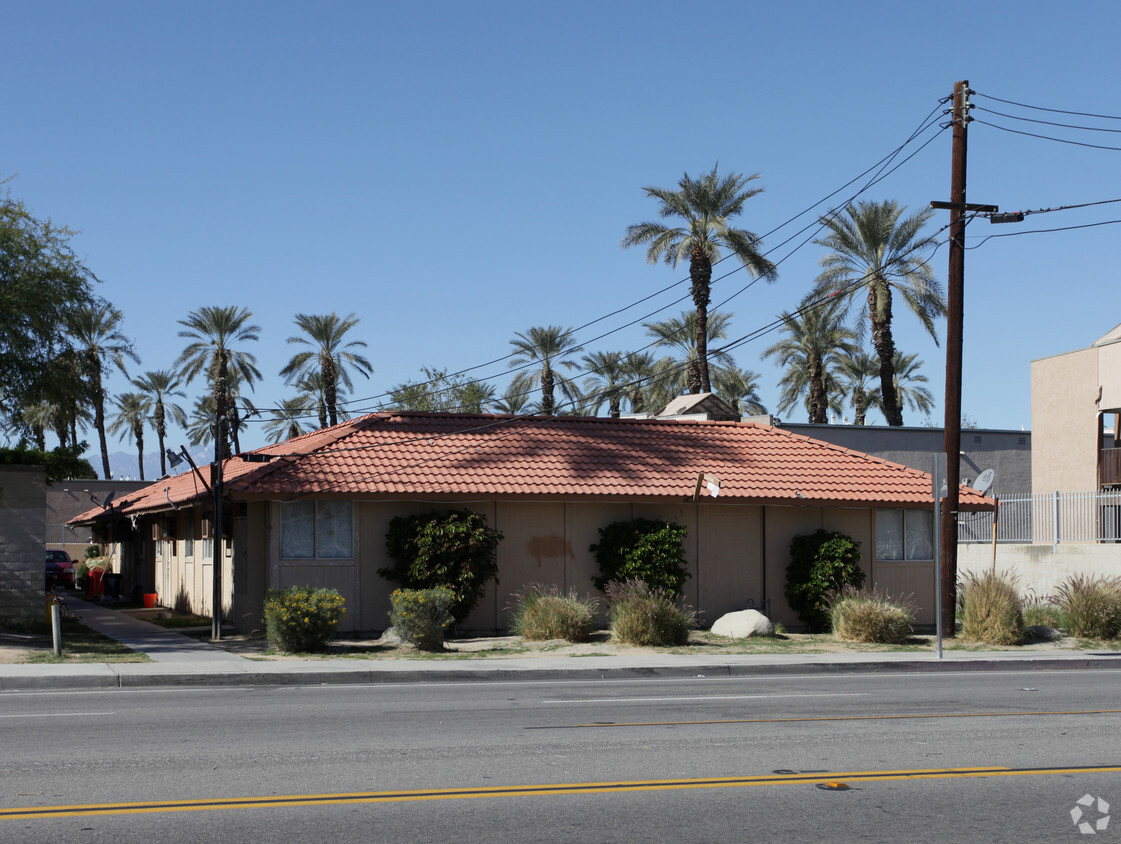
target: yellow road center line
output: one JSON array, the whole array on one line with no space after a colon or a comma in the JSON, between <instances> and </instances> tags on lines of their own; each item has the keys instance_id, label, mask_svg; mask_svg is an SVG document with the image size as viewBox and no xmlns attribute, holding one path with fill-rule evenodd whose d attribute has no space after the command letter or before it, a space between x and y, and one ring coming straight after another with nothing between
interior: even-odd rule
<instances>
[{"instance_id":1,"label":"yellow road center line","mask_svg":"<svg viewBox=\"0 0 1121 844\"><path fill-rule=\"evenodd\" d=\"M1056 775L1087 773L1121 773L1121 766L1101 766L1046 768L1010 768L997 766L876 771L795 773L737 777L501 786L441 789L363 792L119 803L1 808L0 820L22 820L93 815L110 815L259 808L278 808L341 804L571 795L693 789L792 785L814 785L842 781L850 783L945 778Z\"/></svg>"}]
</instances>

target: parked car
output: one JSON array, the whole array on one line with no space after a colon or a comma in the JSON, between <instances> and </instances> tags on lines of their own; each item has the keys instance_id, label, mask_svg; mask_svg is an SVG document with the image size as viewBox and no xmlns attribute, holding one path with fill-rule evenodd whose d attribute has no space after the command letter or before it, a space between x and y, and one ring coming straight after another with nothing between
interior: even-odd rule
<instances>
[{"instance_id":1,"label":"parked car","mask_svg":"<svg viewBox=\"0 0 1121 844\"><path fill-rule=\"evenodd\" d=\"M77 561L72 559L66 550L56 549L47 549L45 570L47 591L51 589L55 584L69 588L75 588L75 568Z\"/></svg>"}]
</instances>

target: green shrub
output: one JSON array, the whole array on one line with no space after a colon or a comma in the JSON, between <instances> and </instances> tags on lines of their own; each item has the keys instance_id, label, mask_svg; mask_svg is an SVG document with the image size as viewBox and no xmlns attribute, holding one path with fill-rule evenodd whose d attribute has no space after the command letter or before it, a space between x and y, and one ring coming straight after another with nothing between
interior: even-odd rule
<instances>
[{"instance_id":1,"label":"green shrub","mask_svg":"<svg viewBox=\"0 0 1121 844\"><path fill-rule=\"evenodd\" d=\"M453 591L445 586L419 590L397 589L391 595L390 620L395 633L403 640L423 650L435 651L442 650L445 630L453 621L452 608L457 600Z\"/></svg>"},{"instance_id":2,"label":"green shrub","mask_svg":"<svg viewBox=\"0 0 1121 844\"><path fill-rule=\"evenodd\" d=\"M600 575L592 578L596 588L606 592L608 583L641 580L653 589L667 590L675 595L680 594L685 580L690 577L684 557L683 542L687 534L687 529L673 522L639 519L614 522L599 530L600 541L589 547L599 565Z\"/></svg>"},{"instance_id":3,"label":"green shrub","mask_svg":"<svg viewBox=\"0 0 1121 844\"><path fill-rule=\"evenodd\" d=\"M88 560L88 559L101 556L101 551L100 546L96 544L91 544L85 549L84 558Z\"/></svg>"},{"instance_id":4,"label":"green shrub","mask_svg":"<svg viewBox=\"0 0 1121 844\"><path fill-rule=\"evenodd\" d=\"M1025 597L1021 602L1022 614L1024 621L1025 627L1038 626L1048 627L1058 630L1069 630L1070 626L1069 618L1062 608L1051 600L1046 600L1035 597L1029 598Z\"/></svg>"},{"instance_id":5,"label":"green shrub","mask_svg":"<svg viewBox=\"0 0 1121 844\"><path fill-rule=\"evenodd\" d=\"M1114 639L1121 635L1121 578L1105 578L1096 576L1072 575L1057 588L1053 601L1069 619L1068 634L1081 638Z\"/></svg>"},{"instance_id":6,"label":"green shrub","mask_svg":"<svg viewBox=\"0 0 1121 844\"><path fill-rule=\"evenodd\" d=\"M614 639L627 644L646 646L683 645L687 643L689 633L695 626L696 614L692 609L678 604L673 593L667 589L650 587L638 580L621 581L607 584L607 595L610 603L609 614L611 632Z\"/></svg>"},{"instance_id":7,"label":"green shrub","mask_svg":"<svg viewBox=\"0 0 1121 844\"><path fill-rule=\"evenodd\" d=\"M454 595L451 611L455 623L462 623L483 596L487 581L497 579L498 568L496 550L502 536L501 532L487 527L486 518L479 514L464 510L421 514L395 518L391 521L386 540L388 554L396 564L377 570L380 576L398 583L407 589L428 589L446 586Z\"/></svg>"},{"instance_id":8,"label":"green shrub","mask_svg":"<svg viewBox=\"0 0 1121 844\"><path fill-rule=\"evenodd\" d=\"M334 589L295 586L279 590L269 590L266 595L264 607L268 641L277 649L288 652L308 652L324 650L328 641L334 634L338 623L346 616L345 599Z\"/></svg>"},{"instance_id":9,"label":"green shrub","mask_svg":"<svg viewBox=\"0 0 1121 844\"><path fill-rule=\"evenodd\" d=\"M958 600L961 606L961 636L963 640L996 645L1019 645L1023 643L1025 629L1020 598L1013 575L991 571L981 575L969 573L962 578L958 586Z\"/></svg>"},{"instance_id":10,"label":"green shrub","mask_svg":"<svg viewBox=\"0 0 1121 844\"><path fill-rule=\"evenodd\" d=\"M525 591L514 595L514 606L512 611L513 631L526 639L541 641L555 639L562 639L573 642L587 642L596 628L595 614L597 603L594 599L578 597L574 589L565 594L561 593L557 587L531 584Z\"/></svg>"},{"instance_id":11,"label":"green shrub","mask_svg":"<svg viewBox=\"0 0 1121 844\"><path fill-rule=\"evenodd\" d=\"M818 530L814 534L795 536L790 545L791 561L786 570L785 596L790 606L813 633L830 629L829 596L847 586L861 589L866 575L859 565L861 556L859 543L843 533Z\"/></svg>"},{"instance_id":12,"label":"green shrub","mask_svg":"<svg viewBox=\"0 0 1121 844\"><path fill-rule=\"evenodd\" d=\"M896 644L905 641L912 631L914 605L912 600L903 598L893 599L875 590L869 593L857 590L850 586L846 586L830 597L829 606L830 617L835 637L840 640L867 643L881 643Z\"/></svg>"}]
</instances>

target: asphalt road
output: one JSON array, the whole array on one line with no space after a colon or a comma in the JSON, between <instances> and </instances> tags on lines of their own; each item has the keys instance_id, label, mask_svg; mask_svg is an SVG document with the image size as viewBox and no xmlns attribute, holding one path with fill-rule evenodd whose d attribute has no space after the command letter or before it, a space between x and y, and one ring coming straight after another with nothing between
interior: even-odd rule
<instances>
[{"instance_id":1,"label":"asphalt road","mask_svg":"<svg viewBox=\"0 0 1121 844\"><path fill-rule=\"evenodd\" d=\"M0 841L514 841L1036 841L1121 839L1121 828L1094 829L1095 839L1081 833L1070 812L1096 828L1121 802L1121 674L1113 670L669 680L136 690L0 694Z\"/></svg>"}]
</instances>

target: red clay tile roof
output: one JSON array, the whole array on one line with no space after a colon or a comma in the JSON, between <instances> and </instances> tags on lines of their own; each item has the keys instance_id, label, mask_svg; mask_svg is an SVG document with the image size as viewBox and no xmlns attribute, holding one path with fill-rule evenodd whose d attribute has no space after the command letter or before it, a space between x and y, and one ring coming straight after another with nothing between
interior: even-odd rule
<instances>
[{"instance_id":1,"label":"red clay tile roof","mask_svg":"<svg viewBox=\"0 0 1121 844\"><path fill-rule=\"evenodd\" d=\"M224 488L233 500L337 497L365 500L494 498L528 500L574 500L683 501L693 497L699 472L721 478L718 502L881 507L924 507L933 504L929 474L777 428L747 423L558 417L523 417L410 413L376 413L254 452L280 456L269 463L249 463L234 457L224 464ZM179 505L208 495L192 471L157 483L113 503L117 515L171 509L169 499ZM960 494L962 510L988 509L993 501L963 487ZM94 509L74 519L78 522L94 521L101 512Z\"/></svg>"}]
</instances>

